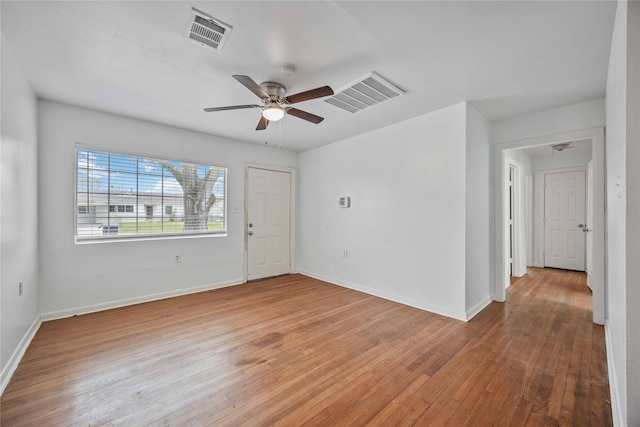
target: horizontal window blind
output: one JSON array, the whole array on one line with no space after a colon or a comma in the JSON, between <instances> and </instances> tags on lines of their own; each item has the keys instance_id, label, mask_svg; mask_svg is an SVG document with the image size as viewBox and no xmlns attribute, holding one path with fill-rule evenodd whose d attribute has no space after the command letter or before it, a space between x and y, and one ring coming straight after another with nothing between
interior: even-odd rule
<instances>
[{"instance_id":1,"label":"horizontal window blind","mask_svg":"<svg viewBox=\"0 0 640 427\"><path fill-rule=\"evenodd\" d=\"M226 234L226 168L210 165L140 156L83 148L76 148L76 195L75 199L76 231L76 241L178 235L211 234Z\"/></svg>"}]
</instances>

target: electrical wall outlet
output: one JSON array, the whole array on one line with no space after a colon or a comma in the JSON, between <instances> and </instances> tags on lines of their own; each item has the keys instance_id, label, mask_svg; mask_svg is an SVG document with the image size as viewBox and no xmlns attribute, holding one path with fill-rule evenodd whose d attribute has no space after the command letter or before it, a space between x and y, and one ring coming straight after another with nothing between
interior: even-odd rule
<instances>
[{"instance_id":1,"label":"electrical wall outlet","mask_svg":"<svg viewBox=\"0 0 640 427\"><path fill-rule=\"evenodd\" d=\"M180 263L181 261L181 256L180 254L176 254L174 260L175 263Z\"/></svg>"},{"instance_id":2,"label":"electrical wall outlet","mask_svg":"<svg viewBox=\"0 0 640 427\"><path fill-rule=\"evenodd\" d=\"M21 296L23 292L23 283L21 280L19 283L19 296Z\"/></svg>"}]
</instances>

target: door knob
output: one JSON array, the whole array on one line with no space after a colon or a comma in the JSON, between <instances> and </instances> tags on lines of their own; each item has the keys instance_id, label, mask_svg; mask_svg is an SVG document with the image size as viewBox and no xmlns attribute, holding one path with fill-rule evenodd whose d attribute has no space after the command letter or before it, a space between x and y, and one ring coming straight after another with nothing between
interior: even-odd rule
<instances>
[{"instance_id":1,"label":"door knob","mask_svg":"<svg viewBox=\"0 0 640 427\"><path fill-rule=\"evenodd\" d=\"M248 233L250 236L253 235L253 231L249 231Z\"/></svg>"}]
</instances>

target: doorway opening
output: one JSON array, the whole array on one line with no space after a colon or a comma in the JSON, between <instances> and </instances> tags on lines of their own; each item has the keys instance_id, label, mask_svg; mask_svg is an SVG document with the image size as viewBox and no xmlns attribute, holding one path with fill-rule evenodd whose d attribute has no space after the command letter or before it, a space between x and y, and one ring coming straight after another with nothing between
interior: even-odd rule
<instances>
[{"instance_id":1,"label":"doorway opening","mask_svg":"<svg viewBox=\"0 0 640 427\"><path fill-rule=\"evenodd\" d=\"M492 291L493 299L504 302L512 271L510 261L511 257L512 235L509 222L511 206L511 191L509 185L511 171L510 154L519 149L542 147L570 143L574 141L588 141L591 145L591 166L587 172L588 178L592 180L593 185L587 185L587 217L591 222L582 223L588 230L586 242L586 252L591 260L586 267L589 286L593 292L593 322L599 324L604 324L605 314L604 289L604 184L605 180L604 163L604 128L595 128L549 136L495 144L495 202L496 256L495 260L496 278ZM544 267L544 251L540 244L545 238L539 239L541 231L540 218L544 218L544 212L540 213L545 204L540 201L540 185L534 193L538 194L532 200L539 205L532 210L539 219L534 221L533 240L538 242L534 247L532 261L527 263L535 267ZM530 242L520 243L514 241L515 267L519 247L530 247ZM517 231L515 227L513 235L517 237ZM516 193L514 200L518 199Z\"/></svg>"}]
</instances>

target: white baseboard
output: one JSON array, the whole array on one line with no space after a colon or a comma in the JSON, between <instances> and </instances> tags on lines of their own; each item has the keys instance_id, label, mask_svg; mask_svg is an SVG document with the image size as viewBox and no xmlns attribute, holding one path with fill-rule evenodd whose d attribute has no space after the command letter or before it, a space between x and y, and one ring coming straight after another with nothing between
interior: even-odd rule
<instances>
[{"instance_id":1,"label":"white baseboard","mask_svg":"<svg viewBox=\"0 0 640 427\"><path fill-rule=\"evenodd\" d=\"M520 277L524 277L527 273L527 269L526 266L523 268L519 268L514 272L514 276L520 278Z\"/></svg>"},{"instance_id":2,"label":"white baseboard","mask_svg":"<svg viewBox=\"0 0 640 427\"><path fill-rule=\"evenodd\" d=\"M7 363L1 374L0 393L1 395L3 393L17 367L38 330L42 322L41 316L36 316L36 317Z\"/></svg>"},{"instance_id":3,"label":"white baseboard","mask_svg":"<svg viewBox=\"0 0 640 427\"><path fill-rule=\"evenodd\" d=\"M132 305L185 295L237 285L244 283L240 280L233 280L235 281L222 282L189 288L137 297L75 308L51 312L41 314L41 320L46 321L53 320L112 309Z\"/></svg>"},{"instance_id":4,"label":"white baseboard","mask_svg":"<svg viewBox=\"0 0 640 427\"><path fill-rule=\"evenodd\" d=\"M417 302L411 299L370 287L349 282L323 275L304 270L298 269L297 272L303 275L361 292L416 308L436 314L467 322L467 315L466 313L453 310L443 307L422 302Z\"/></svg>"},{"instance_id":5,"label":"white baseboard","mask_svg":"<svg viewBox=\"0 0 640 427\"><path fill-rule=\"evenodd\" d=\"M469 310L467 310L466 315L466 321L470 320L474 317L490 304L493 300L492 301L491 297L487 296L486 298L481 301Z\"/></svg>"},{"instance_id":6,"label":"white baseboard","mask_svg":"<svg viewBox=\"0 0 640 427\"><path fill-rule=\"evenodd\" d=\"M620 396L618 396L618 384L612 351L611 336L607 321L605 322L605 340L606 344L607 366L611 399L611 404L613 423L614 427L621 427L625 426L624 417L622 413L622 408L620 404Z\"/></svg>"}]
</instances>

